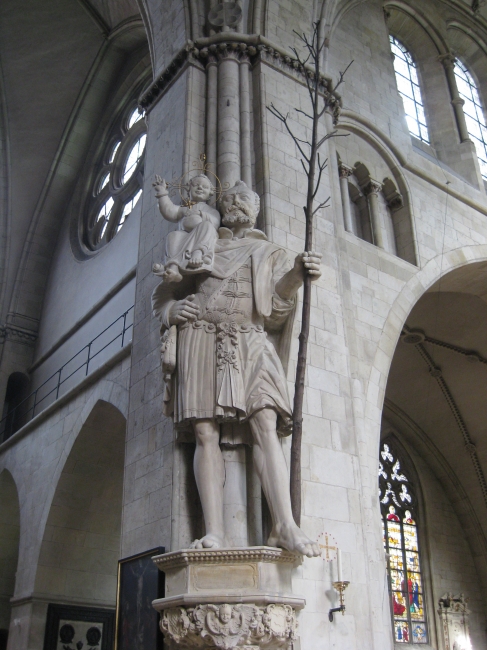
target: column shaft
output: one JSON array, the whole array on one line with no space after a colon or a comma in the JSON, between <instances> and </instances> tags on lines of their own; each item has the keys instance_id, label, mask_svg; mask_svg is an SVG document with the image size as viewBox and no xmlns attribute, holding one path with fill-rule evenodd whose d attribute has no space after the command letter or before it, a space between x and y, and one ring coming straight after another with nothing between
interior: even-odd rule
<instances>
[{"instance_id":1,"label":"column shaft","mask_svg":"<svg viewBox=\"0 0 487 650\"><path fill-rule=\"evenodd\" d=\"M251 158L251 141L250 118L250 101L249 78L249 72L250 62L247 56L243 56L239 66L240 84L240 146L241 168L241 178L251 189L252 185Z\"/></svg>"},{"instance_id":2,"label":"column shaft","mask_svg":"<svg viewBox=\"0 0 487 650\"><path fill-rule=\"evenodd\" d=\"M216 173L217 153L217 129L218 107L218 77L217 62L215 58L211 58L208 63L207 68L207 99L206 108L207 112L206 119L206 152L208 168L214 173Z\"/></svg>"},{"instance_id":3,"label":"column shaft","mask_svg":"<svg viewBox=\"0 0 487 650\"><path fill-rule=\"evenodd\" d=\"M348 188L348 178L353 172L353 170L345 165L341 164L339 165L340 181L340 189L343 209L344 225L347 232L353 233L354 231L351 211L349 191Z\"/></svg>"},{"instance_id":4,"label":"column shaft","mask_svg":"<svg viewBox=\"0 0 487 650\"><path fill-rule=\"evenodd\" d=\"M372 227L374 244L384 250L384 237L380 220L378 200L378 193L381 188L381 184L371 181L367 187L365 192L367 196Z\"/></svg>"},{"instance_id":5,"label":"column shaft","mask_svg":"<svg viewBox=\"0 0 487 650\"><path fill-rule=\"evenodd\" d=\"M240 118L239 95L239 63L235 54L231 53L223 56L219 63L218 71L218 175L223 184L228 183L232 186L241 177L240 152Z\"/></svg>"},{"instance_id":6,"label":"column shaft","mask_svg":"<svg viewBox=\"0 0 487 650\"><path fill-rule=\"evenodd\" d=\"M461 142L469 141L470 139L468 132L463 108L464 100L460 97L455 77L454 68L455 58L449 54L440 57L440 60L444 66L451 95L451 101L454 111Z\"/></svg>"}]
</instances>

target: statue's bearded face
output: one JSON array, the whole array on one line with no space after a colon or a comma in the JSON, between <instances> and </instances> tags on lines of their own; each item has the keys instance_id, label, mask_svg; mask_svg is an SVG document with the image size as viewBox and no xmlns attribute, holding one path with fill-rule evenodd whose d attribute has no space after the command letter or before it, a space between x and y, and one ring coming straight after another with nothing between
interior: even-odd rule
<instances>
[{"instance_id":1,"label":"statue's bearded face","mask_svg":"<svg viewBox=\"0 0 487 650\"><path fill-rule=\"evenodd\" d=\"M256 220L258 211L256 207L256 202L253 191L249 189L238 189L228 191L221 199L220 203L223 225L227 226L231 226L235 224L246 224L253 226Z\"/></svg>"}]
</instances>

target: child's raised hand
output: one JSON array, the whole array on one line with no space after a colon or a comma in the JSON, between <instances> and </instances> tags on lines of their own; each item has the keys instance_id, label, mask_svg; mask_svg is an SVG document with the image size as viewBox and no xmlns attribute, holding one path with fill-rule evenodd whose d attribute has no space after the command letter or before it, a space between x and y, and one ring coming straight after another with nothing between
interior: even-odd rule
<instances>
[{"instance_id":1,"label":"child's raised hand","mask_svg":"<svg viewBox=\"0 0 487 650\"><path fill-rule=\"evenodd\" d=\"M155 189L156 197L158 198L161 196L166 196L168 193L167 184L165 180L158 175L155 175L155 181L153 182L153 186Z\"/></svg>"}]
</instances>

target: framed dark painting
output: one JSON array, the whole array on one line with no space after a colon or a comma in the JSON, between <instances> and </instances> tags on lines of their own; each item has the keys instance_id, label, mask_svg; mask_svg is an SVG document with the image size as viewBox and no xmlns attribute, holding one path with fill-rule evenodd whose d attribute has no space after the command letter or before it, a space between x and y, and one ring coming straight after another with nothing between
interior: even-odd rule
<instances>
[{"instance_id":1,"label":"framed dark painting","mask_svg":"<svg viewBox=\"0 0 487 650\"><path fill-rule=\"evenodd\" d=\"M112 650L114 638L115 610L53 604L49 604L47 614L44 650Z\"/></svg>"},{"instance_id":2,"label":"framed dark painting","mask_svg":"<svg viewBox=\"0 0 487 650\"><path fill-rule=\"evenodd\" d=\"M152 600L164 597L164 574L158 570L151 558L165 552L164 547L159 547L119 560L116 621L115 650L133 650L138 647L147 650L163 650L163 636L159 628L159 615L152 606Z\"/></svg>"}]
</instances>

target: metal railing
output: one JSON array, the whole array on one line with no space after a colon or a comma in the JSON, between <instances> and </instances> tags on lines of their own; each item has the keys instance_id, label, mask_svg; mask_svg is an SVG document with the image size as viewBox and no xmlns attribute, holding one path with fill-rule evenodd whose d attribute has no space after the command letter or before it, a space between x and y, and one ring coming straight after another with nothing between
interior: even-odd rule
<instances>
[{"instance_id":1,"label":"metal railing","mask_svg":"<svg viewBox=\"0 0 487 650\"><path fill-rule=\"evenodd\" d=\"M127 318L133 310L133 305L108 326L57 370L31 393L7 413L0 421L0 441L4 441L22 426L31 420L40 412L39 408L50 396L52 399L49 404L59 399L61 388L77 373L85 369L83 378L89 374L90 363L112 344L121 339L120 349L124 347L127 340L126 334L133 326L133 319ZM116 327L118 323L122 330L108 341L104 341L108 332ZM87 356L78 366L76 359L81 360L83 353ZM75 369L69 367L74 363ZM102 346L97 349L97 343ZM49 384L53 385L52 389Z\"/></svg>"}]
</instances>

